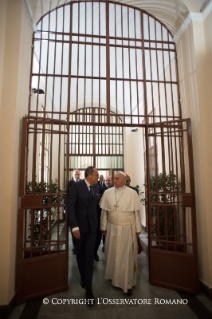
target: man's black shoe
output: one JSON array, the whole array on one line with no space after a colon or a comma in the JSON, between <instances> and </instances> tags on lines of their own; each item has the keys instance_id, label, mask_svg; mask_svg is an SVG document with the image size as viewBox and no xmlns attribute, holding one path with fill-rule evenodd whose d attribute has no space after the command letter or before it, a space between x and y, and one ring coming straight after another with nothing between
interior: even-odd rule
<instances>
[{"instance_id":1,"label":"man's black shoe","mask_svg":"<svg viewBox=\"0 0 212 319\"><path fill-rule=\"evenodd\" d=\"M132 289L128 289L127 293L125 293L126 295L131 296L132 294Z\"/></svg>"},{"instance_id":2,"label":"man's black shoe","mask_svg":"<svg viewBox=\"0 0 212 319\"><path fill-rule=\"evenodd\" d=\"M99 256L97 254L95 257L94 255L94 260L98 262L99 260Z\"/></svg>"},{"instance_id":3,"label":"man's black shoe","mask_svg":"<svg viewBox=\"0 0 212 319\"><path fill-rule=\"evenodd\" d=\"M83 279L81 279L81 286L84 290L85 288L85 283Z\"/></svg>"},{"instance_id":4,"label":"man's black shoe","mask_svg":"<svg viewBox=\"0 0 212 319\"><path fill-rule=\"evenodd\" d=\"M92 290L90 289L86 289L85 295L87 300L86 299L86 304L89 306L94 306L95 302L94 296Z\"/></svg>"}]
</instances>

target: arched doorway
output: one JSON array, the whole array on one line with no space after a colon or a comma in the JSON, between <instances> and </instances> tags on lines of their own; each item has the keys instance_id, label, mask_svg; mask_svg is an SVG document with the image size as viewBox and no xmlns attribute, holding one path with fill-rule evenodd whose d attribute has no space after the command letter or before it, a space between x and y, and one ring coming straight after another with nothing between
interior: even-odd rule
<instances>
[{"instance_id":1,"label":"arched doorway","mask_svg":"<svg viewBox=\"0 0 212 319\"><path fill-rule=\"evenodd\" d=\"M134 126L143 127L145 131L145 158L148 208L150 279L150 283L193 293L198 291L198 281L195 206L191 134L190 120L182 120L179 95L175 44L170 33L165 26L144 11L131 7L110 2L80 2L63 5L47 14L38 22L33 40L31 86L33 90L30 97L28 116L23 119L22 156L20 195L22 199L19 220L18 278L18 303L56 292L68 289L68 238L67 215L65 219L65 227L61 228L65 197L68 193L63 190L64 180L68 186L70 163L70 146L76 142L71 134L74 126L79 134L89 136L89 127L105 127L105 128ZM109 149L115 145L109 145L108 153L113 157L118 155ZM79 147L77 152L82 156L83 150ZM80 127L84 127L85 131L80 132ZM86 157L90 154L86 149ZM154 165L154 175L151 169Z\"/></svg>"}]
</instances>

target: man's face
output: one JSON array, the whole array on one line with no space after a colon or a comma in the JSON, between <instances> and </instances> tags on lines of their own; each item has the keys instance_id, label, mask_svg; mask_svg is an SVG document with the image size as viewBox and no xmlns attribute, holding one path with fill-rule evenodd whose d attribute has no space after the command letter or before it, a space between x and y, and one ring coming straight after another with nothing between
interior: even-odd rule
<instances>
[{"instance_id":1,"label":"man's face","mask_svg":"<svg viewBox=\"0 0 212 319\"><path fill-rule=\"evenodd\" d=\"M105 181L105 185L108 187L110 187L112 185L112 181L110 177L106 177Z\"/></svg>"},{"instance_id":2,"label":"man's face","mask_svg":"<svg viewBox=\"0 0 212 319\"><path fill-rule=\"evenodd\" d=\"M114 180L114 186L117 188L123 187L125 184L126 179L125 179L123 175L119 173L117 173L116 175L115 173Z\"/></svg>"},{"instance_id":3,"label":"man's face","mask_svg":"<svg viewBox=\"0 0 212 319\"><path fill-rule=\"evenodd\" d=\"M131 181L130 177L128 177L127 175L126 180L126 186L128 186L129 188Z\"/></svg>"},{"instance_id":4,"label":"man's face","mask_svg":"<svg viewBox=\"0 0 212 319\"><path fill-rule=\"evenodd\" d=\"M99 175L98 176L98 171L95 167L93 170L93 174L89 174L88 177L89 177L89 181L90 185L94 185L97 184Z\"/></svg>"},{"instance_id":5,"label":"man's face","mask_svg":"<svg viewBox=\"0 0 212 319\"><path fill-rule=\"evenodd\" d=\"M79 170L75 170L74 172L74 176L73 174L75 181L78 181L80 178L80 174Z\"/></svg>"},{"instance_id":6,"label":"man's face","mask_svg":"<svg viewBox=\"0 0 212 319\"><path fill-rule=\"evenodd\" d=\"M104 178L103 175L100 175L99 179L101 180L99 181L103 181Z\"/></svg>"}]
</instances>

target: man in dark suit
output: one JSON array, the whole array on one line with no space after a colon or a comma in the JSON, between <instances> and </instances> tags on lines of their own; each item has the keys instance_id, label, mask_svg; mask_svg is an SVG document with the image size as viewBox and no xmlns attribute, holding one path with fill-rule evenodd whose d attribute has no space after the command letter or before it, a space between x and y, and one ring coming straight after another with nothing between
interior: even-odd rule
<instances>
[{"instance_id":1,"label":"man in dark suit","mask_svg":"<svg viewBox=\"0 0 212 319\"><path fill-rule=\"evenodd\" d=\"M105 176L101 175L100 174L99 179L97 183L97 185L98 185L104 188L105 186L104 181L104 177ZM105 189L106 189L106 188L105 187Z\"/></svg>"},{"instance_id":2,"label":"man in dark suit","mask_svg":"<svg viewBox=\"0 0 212 319\"><path fill-rule=\"evenodd\" d=\"M80 179L80 171L77 169L76 168L73 172L73 175L72 180L75 180L73 181L78 182Z\"/></svg>"},{"instance_id":3,"label":"man in dark suit","mask_svg":"<svg viewBox=\"0 0 212 319\"><path fill-rule=\"evenodd\" d=\"M85 171L85 179L76 183L72 183L70 190L69 188L68 209L69 221L72 231L78 266L81 277L81 286L86 289L86 298L90 301L90 305L94 305L94 298L92 290L93 262L94 249L96 240L96 236L98 224L97 211L97 204L99 200L99 187L96 185L98 180L98 170L92 166L88 166Z\"/></svg>"}]
</instances>

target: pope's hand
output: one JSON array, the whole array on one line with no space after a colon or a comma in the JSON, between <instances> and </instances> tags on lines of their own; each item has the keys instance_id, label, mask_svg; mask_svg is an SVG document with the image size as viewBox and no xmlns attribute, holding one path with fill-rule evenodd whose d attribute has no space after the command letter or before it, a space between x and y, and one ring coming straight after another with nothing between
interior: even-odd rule
<instances>
[{"instance_id":1,"label":"pope's hand","mask_svg":"<svg viewBox=\"0 0 212 319\"><path fill-rule=\"evenodd\" d=\"M140 233L136 233L136 237L138 238Z\"/></svg>"},{"instance_id":2,"label":"pope's hand","mask_svg":"<svg viewBox=\"0 0 212 319\"><path fill-rule=\"evenodd\" d=\"M107 232L108 231L102 231L102 235L105 236L106 236Z\"/></svg>"},{"instance_id":3,"label":"pope's hand","mask_svg":"<svg viewBox=\"0 0 212 319\"><path fill-rule=\"evenodd\" d=\"M72 232L74 237L77 239L80 239L80 231L78 230L76 230Z\"/></svg>"}]
</instances>

